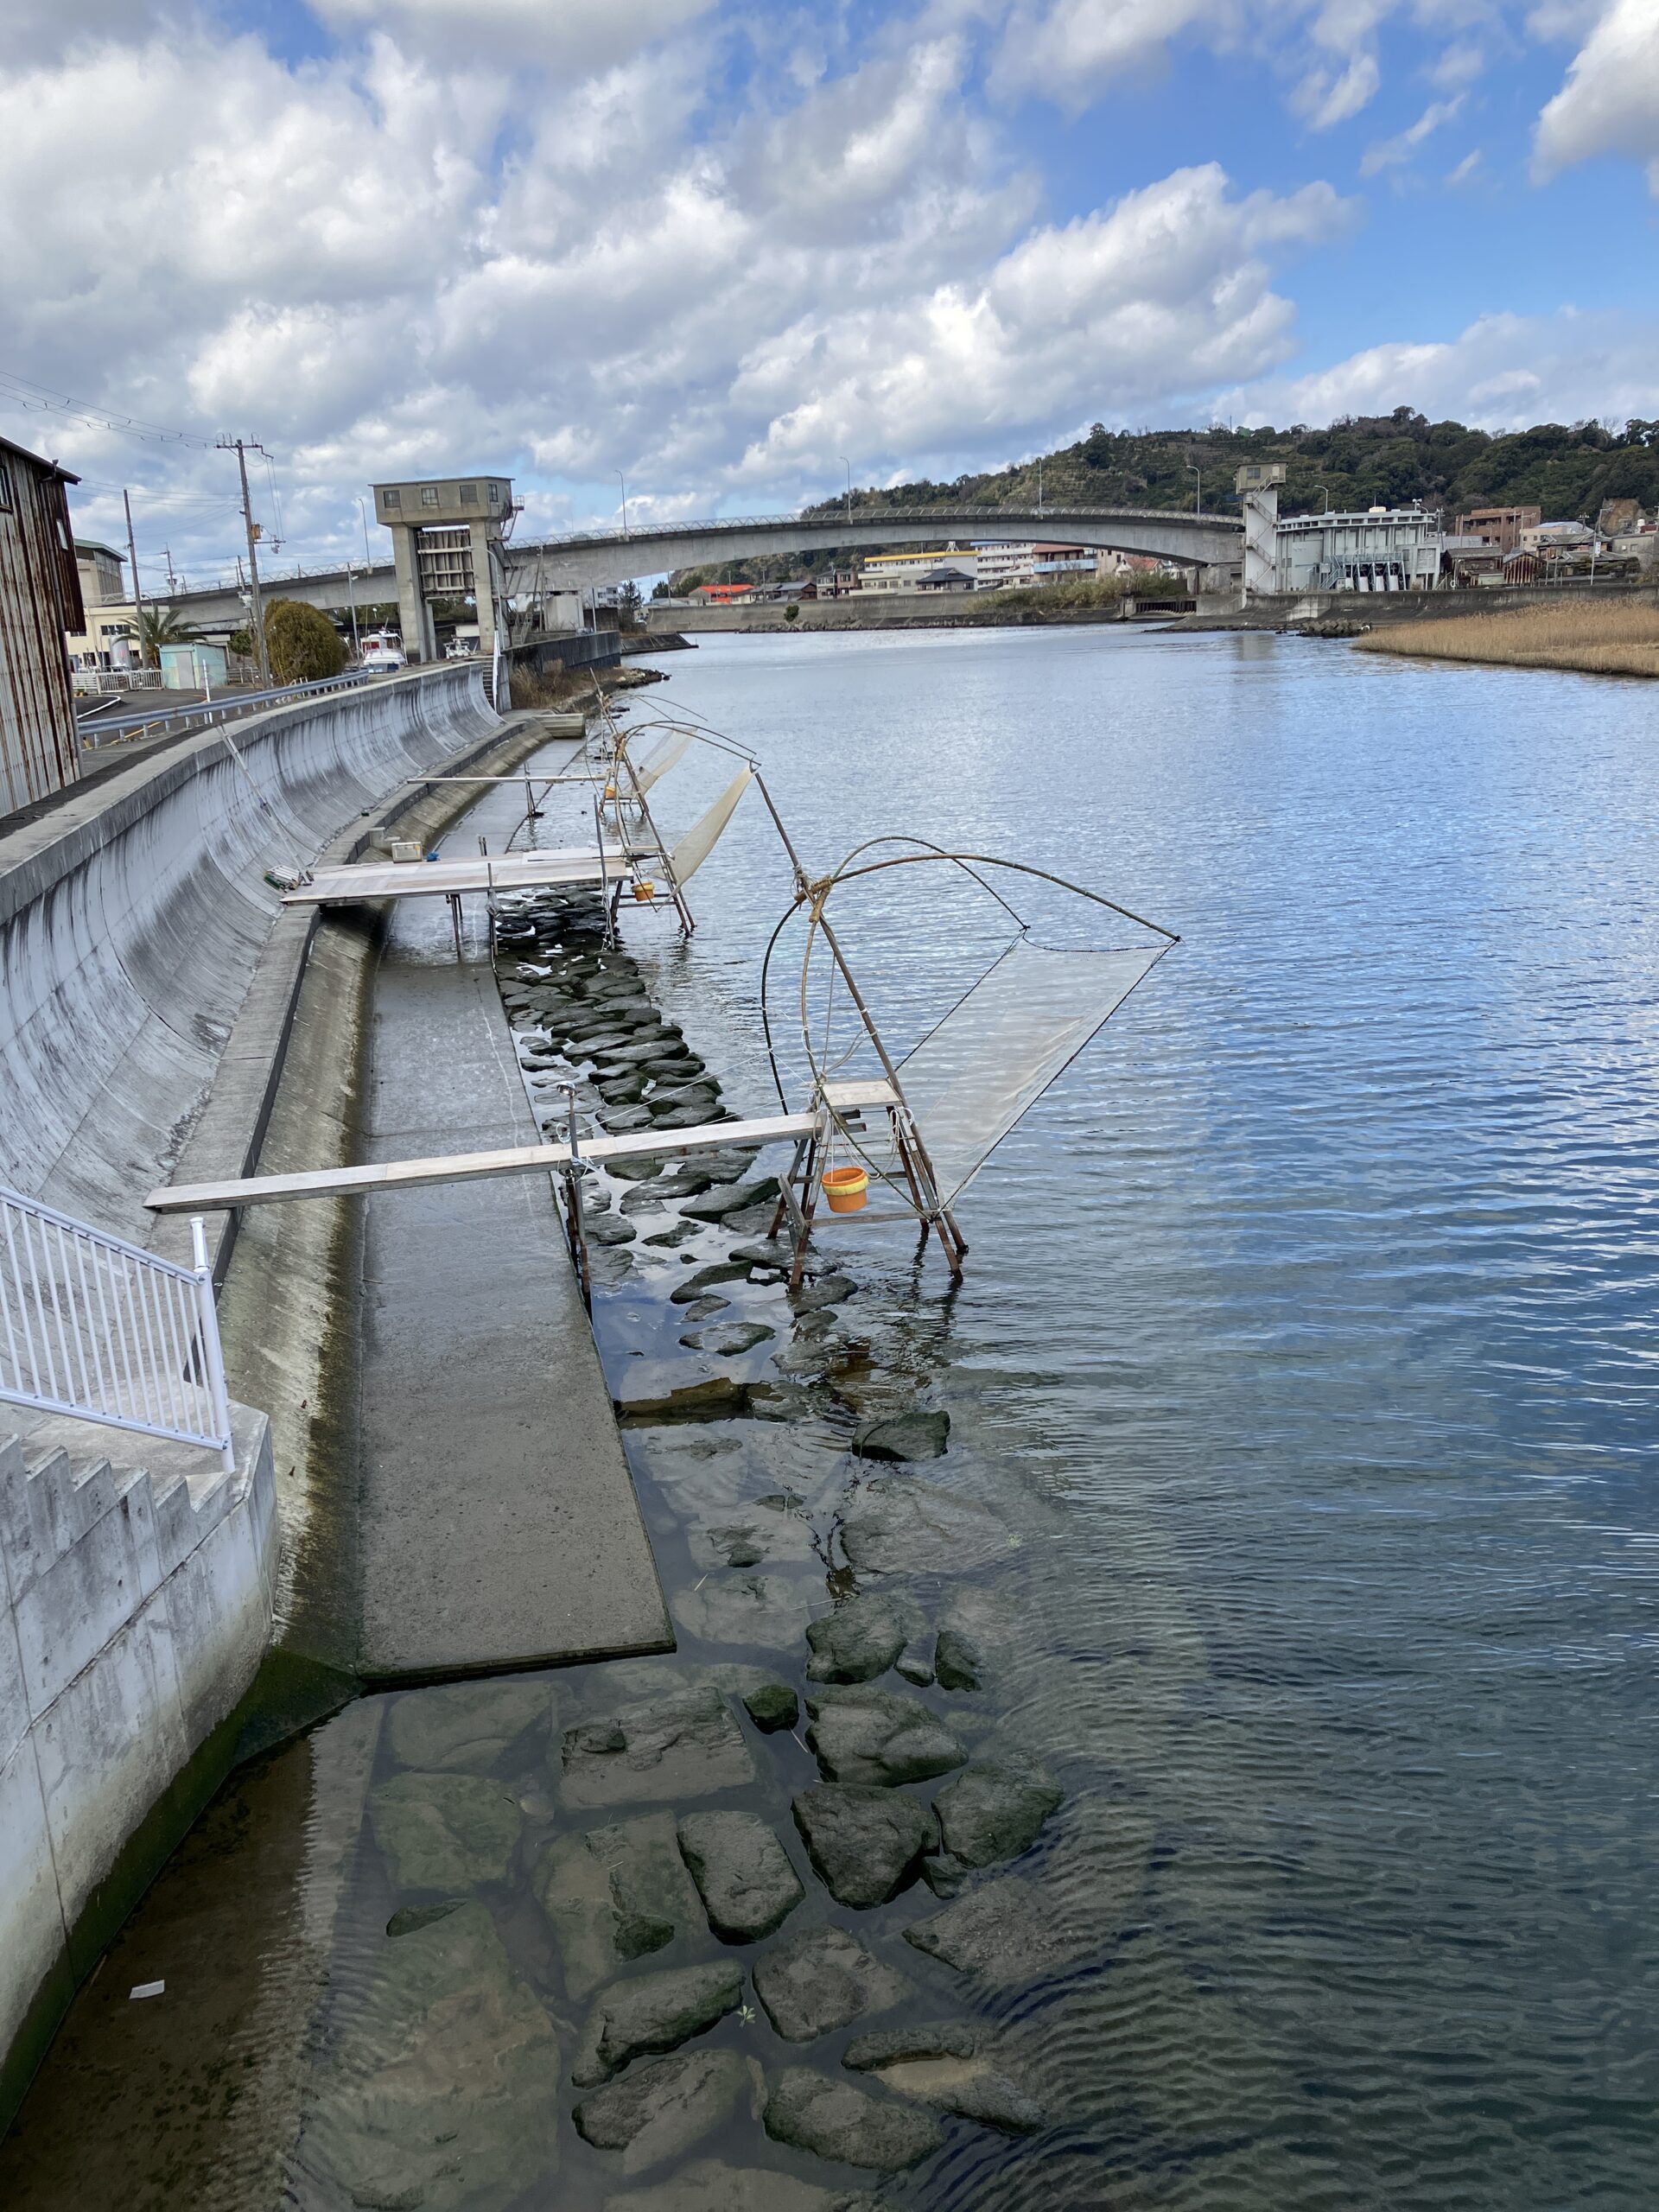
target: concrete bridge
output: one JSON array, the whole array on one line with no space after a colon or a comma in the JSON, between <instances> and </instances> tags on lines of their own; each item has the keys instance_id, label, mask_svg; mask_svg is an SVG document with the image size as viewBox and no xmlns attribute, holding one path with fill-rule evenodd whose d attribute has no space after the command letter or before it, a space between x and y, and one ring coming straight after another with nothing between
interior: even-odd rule
<instances>
[{"instance_id":1,"label":"concrete bridge","mask_svg":"<svg viewBox=\"0 0 1659 2212\"><path fill-rule=\"evenodd\" d=\"M1152 556L1179 566L1232 568L1243 561L1243 524L1237 518L1137 510L947 506L861 511L856 505L833 512L696 521L624 531L595 531L507 546L508 588L515 599L622 582L692 567L710 567L744 557L929 544L944 541L1001 543L1039 540ZM353 589L359 605L396 601L398 586L389 560L367 569L340 567L261 576L265 595L296 599L327 608L345 607ZM239 625L246 616L238 585L223 584L178 594L168 602L188 621L207 627Z\"/></svg>"}]
</instances>

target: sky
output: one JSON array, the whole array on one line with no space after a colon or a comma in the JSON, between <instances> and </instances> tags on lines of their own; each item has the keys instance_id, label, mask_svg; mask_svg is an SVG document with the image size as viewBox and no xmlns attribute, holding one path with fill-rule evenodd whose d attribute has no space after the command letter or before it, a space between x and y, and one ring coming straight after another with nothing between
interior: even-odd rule
<instances>
[{"instance_id":1,"label":"sky","mask_svg":"<svg viewBox=\"0 0 1659 2212\"><path fill-rule=\"evenodd\" d=\"M276 569L360 554L371 481L484 470L513 477L524 538L619 520L625 482L631 520L780 512L842 489L998 466L1108 426L1307 422L1407 405L1490 428L1659 414L1659 0L8 0L0 15L0 432L80 472L77 530L121 544L129 486L145 585L224 575L239 543L232 435L255 441L253 498Z\"/></svg>"}]
</instances>

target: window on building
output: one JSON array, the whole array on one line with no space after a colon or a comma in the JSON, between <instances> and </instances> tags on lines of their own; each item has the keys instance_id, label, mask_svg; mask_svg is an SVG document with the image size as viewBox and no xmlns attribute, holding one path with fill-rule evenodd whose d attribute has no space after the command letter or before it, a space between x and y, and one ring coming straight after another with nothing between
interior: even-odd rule
<instances>
[{"instance_id":1,"label":"window on building","mask_svg":"<svg viewBox=\"0 0 1659 2212\"><path fill-rule=\"evenodd\" d=\"M401 494L399 490L395 488L384 491L382 497L385 506L390 509L399 508L401 505Z\"/></svg>"},{"instance_id":2,"label":"window on building","mask_svg":"<svg viewBox=\"0 0 1659 2212\"><path fill-rule=\"evenodd\" d=\"M460 487L460 502L464 505L477 505L477 487L475 484L463 484Z\"/></svg>"},{"instance_id":3,"label":"window on building","mask_svg":"<svg viewBox=\"0 0 1659 2212\"><path fill-rule=\"evenodd\" d=\"M432 486L423 486L421 492L421 503L423 506L436 507L440 502L440 494L438 487Z\"/></svg>"},{"instance_id":4,"label":"window on building","mask_svg":"<svg viewBox=\"0 0 1659 2212\"><path fill-rule=\"evenodd\" d=\"M492 506L499 504L501 498L501 490L498 485L493 483L488 486L488 502Z\"/></svg>"},{"instance_id":5,"label":"window on building","mask_svg":"<svg viewBox=\"0 0 1659 2212\"><path fill-rule=\"evenodd\" d=\"M10 512L13 505L10 467L8 463L3 458L0 458L0 511Z\"/></svg>"}]
</instances>

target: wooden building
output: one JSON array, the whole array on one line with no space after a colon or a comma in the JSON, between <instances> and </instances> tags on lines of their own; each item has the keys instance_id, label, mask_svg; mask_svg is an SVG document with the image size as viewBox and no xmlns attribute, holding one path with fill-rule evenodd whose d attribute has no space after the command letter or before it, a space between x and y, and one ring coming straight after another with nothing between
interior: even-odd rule
<instances>
[{"instance_id":1,"label":"wooden building","mask_svg":"<svg viewBox=\"0 0 1659 2212\"><path fill-rule=\"evenodd\" d=\"M86 627L66 487L79 479L26 449L0 437L0 817L78 779L79 753L66 639Z\"/></svg>"}]
</instances>

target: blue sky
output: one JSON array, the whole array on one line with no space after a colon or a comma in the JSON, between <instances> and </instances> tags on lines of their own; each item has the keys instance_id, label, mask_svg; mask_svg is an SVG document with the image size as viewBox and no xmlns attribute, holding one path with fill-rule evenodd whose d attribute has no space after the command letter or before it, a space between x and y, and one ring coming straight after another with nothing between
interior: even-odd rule
<instances>
[{"instance_id":1,"label":"blue sky","mask_svg":"<svg viewBox=\"0 0 1659 2212\"><path fill-rule=\"evenodd\" d=\"M624 470L634 513L765 512L856 483L995 465L1107 423L1316 420L1407 404L1497 429L1538 420L1659 415L1659 0L822 0L811 9L677 0L12 0L0 24L0 428L83 470L82 527L113 536L122 483L133 486L147 571L216 572L235 546L223 430L263 440L273 454L285 559L336 556L357 531L354 499L373 478L486 467L514 474L531 532L613 518ZM140 442L104 418L133 412L200 440ZM80 404L43 413L16 378Z\"/></svg>"}]
</instances>

